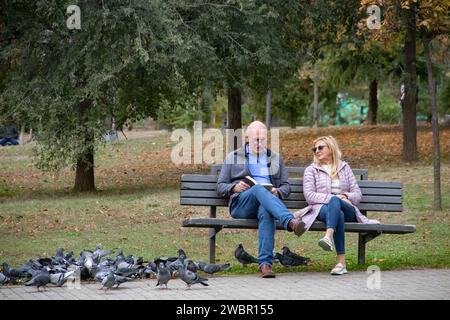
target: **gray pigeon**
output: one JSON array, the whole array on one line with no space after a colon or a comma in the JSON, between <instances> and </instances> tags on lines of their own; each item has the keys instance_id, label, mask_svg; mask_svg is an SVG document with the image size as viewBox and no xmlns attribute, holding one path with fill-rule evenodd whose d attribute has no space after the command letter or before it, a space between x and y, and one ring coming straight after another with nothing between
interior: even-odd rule
<instances>
[{"instance_id":1,"label":"gray pigeon","mask_svg":"<svg viewBox=\"0 0 450 320\"><path fill-rule=\"evenodd\" d=\"M57 263L60 264L65 264L66 260L64 256L64 249L62 248L58 248L55 255L53 260Z\"/></svg>"},{"instance_id":2,"label":"gray pigeon","mask_svg":"<svg viewBox=\"0 0 450 320\"><path fill-rule=\"evenodd\" d=\"M88 251L84 251L82 254L83 262L83 266L89 270L89 273L95 264L93 258L93 254Z\"/></svg>"},{"instance_id":3,"label":"gray pigeon","mask_svg":"<svg viewBox=\"0 0 450 320\"><path fill-rule=\"evenodd\" d=\"M184 267L184 262L187 257L185 252L184 250L180 248L178 251L178 259L170 263L169 264L168 266L170 270L172 273L176 272L179 268L180 267ZM191 269L191 268L192 267L188 268Z\"/></svg>"},{"instance_id":4,"label":"gray pigeon","mask_svg":"<svg viewBox=\"0 0 450 320\"><path fill-rule=\"evenodd\" d=\"M98 289L101 290L103 289L105 292L110 289L115 285L115 279L116 279L113 271L110 271L108 275L102 281L102 288Z\"/></svg>"},{"instance_id":5,"label":"gray pigeon","mask_svg":"<svg viewBox=\"0 0 450 320\"><path fill-rule=\"evenodd\" d=\"M165 285L166 289L168 283L171 278L171 274L169 270L164 266L164 263L160 262L159 267L157 273L157 282L156 286L163 285Z\"/></svg>"},{"instance_id":6,"label":"gray pigeon","mask_svg":"<svg viewBox=\"0 0 450 320\"><path fill-rule=\"evenodd\" d=\"M103 250L101 244L97 244L96 247L96 249L93 254L93 258L94 262L99 263L102 258L107 256L113 253L113 251L111 250Z\"/></svg>"},{"instance_id":7,"label":"gray pigeon","mask_svg":"<svg viewBox=\"0 0 450 320\"><path fill-rule=\"evenodd\" d=\"M208 286L208 284L204 282L209 280L205 278L202 278L195 273L191 271L186 269L187 264L188 266L189 259L186 259L185 262L184 266L182 267L179 266L178 271L180 275L180 278L186 283L188 288L189 288L194 284L199 283L203 285L204 286Z\"/></svg>"},{"instance_id":8,"label":"gray pigeon","mask_svg":"<svg viewBox=\"0 0 450 320\"><path fill-rule=\"evenodd\" d=\"M133 263L129 263L125 261L122 261L117 264L117 269L130 269L134 267Z\"/></svg>"},{"instance_id":9,"label":"gray pigeon","mask_svg":"<svg viewBox=\"0 0 450 320\"><path fill-rule=\"evenodd\" d=\"M45 268L44 268L41 273L32 278L31 280L25 283L25 286L36 286L38 291L39 292L40 292L39 288L43 286L45 291L45 287L49 282L50 284L50 277L47 269Z\"/></svg>"},{"instance_id":10,"label":"gray pigeon","mask_svg":"<svg viewBox=\"0 0 450 320\"><path fill-rule=\"evenodd\" d=\"M107 277L110 271L109 269L104 269L106 270L101 270L96 273L94 277L94 280L98 282L102 282L105 277Z\"/></svg>"},{"instance_id":11,"label":"gray pigeon","mask_svg":"<svg viewBox=\"0 0 450 320\"><path fill-rule=\"evenodd\" d=\"M59 287L60 287L65 284L70 277L72 277L75 272L75 270L70 271L65 273L62 273L50 274L50 282L55 285Z\"/></svg>"},{"instance_id":12,"label":"gray pigeon","mask_svg":"<svg viewBox=\"0 0 450 320\"><path fill-rule=\"evenodd\" d=\"M289 256L285 256L279 253L276 253L275 257L279 260L282 265L286 267L292 267L307 264L303 261L299 260L297 260Z\"/></svg>"},{"instance_id":13,"label":"gray pigeon","mask_svg":"<svg viewBox=\"0 0 450 320\"><path fill-rule=\"evenodd\" d=\"M205 262L201 261L197 263L199 264L198 265L200 269L200 270L206 273L213 275L214 273L226 270L228 270L232 267L231 266L229 263L225 264L206 264Z\"/></svg>"},{"instance_id":14,"label":"gray pigeon","mask_svg":"<svg viewBox=\"0 0 450 320\"><path fill-rule=\"evenodd\" d=\"M66 254L65 259L66 260L68 261L72 259L73 255L73 251L70 251Z\"/></svg>"},{"instance_id":15,"label":"gray pigeon","mask_svg":"<svg viewBox=\"0 0 450 320\"><path fill-rule=\"evenodd\" d=\"M188 259L188 262L186 266L186 269L192 272L196 273L198 270L198 266L192 261Z\"/></svg>"},{"instance_id":16,"label":"gray pigeon","mask_svg":"<svg viewBox=\"0 0 450 320\"><path fill-rule=\"evenodd\" d=\"M115 284L117 289L121 284L126 282L133 281L133 278L126 277L117 275L115 275Z\"/></svg>"},{"instance_id":17,"label":"gray pigeon","mask_svg":"<svg viewBox=\"0 0 450 320\"><path fill-rule=\"evenodd\" d=\"M27 277L27 273L28 274L26 270L15 269L13 268L11 269L8 264L9 263L4 262L2 265L3 274L7 277L14 281L18 279Z\"/></svg>"},{"instance_id":18,"label":"gray pigeon","mask_svg":"<svg viewBox=\"0 0 450 320\"><path fill-rule=\"evenodd\" d=\"M4 285L8 283L11 280L7 277L2 273L0 273L0 285Z\"/></svg>"},{"instance_id":19,"label":"gray pigeon","mask_svg":"<svg viewBox=\"0 0 450 320\"><path fill-rule=\"evenodd\" d=\"M126 277L133 275L139 275L140 273L140 269L138 268L118 268L115 272L116 275L118 275Z\"/></svg>"},{"instance_id":20,"label":"gray pigeon","mask_svg":"<svg viewBox=\"0 0 450 320\"><path fill-rule=\"evenodd\" d=\"M290 251L290 250L287 246L283 246L282 250L282 254L283 256L287 256L293 259L303 262L304 265L306 265L311 259L307 257L304 257L295 253Z\"/></svg>"},{"instance_id":21,"label":"gray pigeon","mask_svg":"<svg viewBox=\"0 0 450 320\"><path fill-rule=\"evenodd\" d=\"M238 261L244 266L248 264L254 263L258 263L258 260L254 257L245 251L242 244L239 244L237 248L235 250L235 256Z\"/></svg>"}]
</instances>

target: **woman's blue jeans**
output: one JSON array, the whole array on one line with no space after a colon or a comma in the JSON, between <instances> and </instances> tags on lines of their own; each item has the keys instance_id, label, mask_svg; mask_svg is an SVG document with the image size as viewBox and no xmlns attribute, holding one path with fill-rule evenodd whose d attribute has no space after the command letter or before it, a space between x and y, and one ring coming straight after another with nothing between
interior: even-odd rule
<instances>
[{"instance_id":1,"label":"woman's blue jeans","mask_svg":"<svg viewBox=\"0 0 450 320\"><path fill-rule=\"evenodd\" d=\"M259 239L258 255L259 265L266 264L272 265L274 245L274 238L276 227L275 219L279 221L287 230L288 223L293 217L292 213L288 210L282 201L261 185L254 185L249 189L241 193L234 199L231 205L230 211L232 218L245 219L258 219L258 241Z\"/></svg>"},{"instance_id":2,"label":"woman's blue jeans","mask_svg":"<svg viewBox=\"0 0 450 320\"><path fill-rule=\"evenodd\" d=\"M355 208L346 202L342 200L336 196L333 196L328 204L324 204L321 208L319 213L318 220L326 222L327 229L331 227L334 231L333 237L337 255L338 254L345 254L345 231L344 222L356 222L356 215Z\"/></svg>"}]
</instances>

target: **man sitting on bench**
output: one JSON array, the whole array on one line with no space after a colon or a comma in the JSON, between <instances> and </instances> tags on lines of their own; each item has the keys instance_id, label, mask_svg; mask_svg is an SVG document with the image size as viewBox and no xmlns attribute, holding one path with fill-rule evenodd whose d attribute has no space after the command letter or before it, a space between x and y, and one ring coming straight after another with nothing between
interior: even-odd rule
<instances>
[{"instance_id":1,"label":"man sitting on bench","mask_svg":"<svg viewBox=\"0 0 450 320\"><path fill-rule=\"evenodd\" d=\"M272 278L276 276L272 271L272 266L274 243L274 238L276 227L275 220L280 221L284 228L299 236L305 232L305 223L299 218L295 218L280 199L286 199L290 193L290 187L282 156L266 148L267 140L267 130L263 122L255 121L250 124L247 129L248 143L243 147L228 154L223 164L217 185L217 192L221 196L230 198L229 209L232 217L240 219L258 219L258 236L259 242L258 255L259 265L263 278ZM258 183L252 186L243 181L248 181L247 175L254 179ZM262 184L272 184L273 186L269 191Z\"/></svg>"}]
</instances>

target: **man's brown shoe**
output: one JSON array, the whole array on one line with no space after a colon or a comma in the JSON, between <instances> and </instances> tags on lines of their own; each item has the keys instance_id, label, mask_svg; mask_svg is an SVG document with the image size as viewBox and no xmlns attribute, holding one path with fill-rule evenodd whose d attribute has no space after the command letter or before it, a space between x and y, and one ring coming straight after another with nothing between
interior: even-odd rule
<instances>
[{"instance_id":1,"label":"man's brown shoe","mask_svg":"<svg viewBox=\"0 0 450 320\"><path fill-rule=\"evenodd\" d=\"M294 218L289 221L288 226L292 232L293 231L297 236L300 236L306 231L305 224L301 219L302 218Z\"/></svg>"},{"instance_id":2,"label":"man's brown shoe","mask_svg":"<svg viewBox=\"0 0 450 320\"><path fill-rule=\"evenodd\" d=\"M262 274L261 275L262 278L274 278L275 276L275 275L272 271L272 269L270 265L268 264L262 264L260 268Z\"/></svg>"}]
</instances>

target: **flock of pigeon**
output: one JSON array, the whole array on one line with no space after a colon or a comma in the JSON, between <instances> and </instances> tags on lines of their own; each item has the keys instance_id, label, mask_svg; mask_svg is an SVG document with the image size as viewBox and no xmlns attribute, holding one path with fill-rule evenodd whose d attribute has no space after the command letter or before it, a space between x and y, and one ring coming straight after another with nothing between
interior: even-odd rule
<instances>
[{"instance_id":1,"label":"flock of pigeon","mask_svg":"<svg viewBox=\"0 0 450 320\"><path fill-rule=\"evenodd\" d=\"M9 283L16 284L23 283L27 286L36 286L38 292L48 284L52 284L61 287L68 281L73 283L77 280L95 281L100 282L102 286L99 290L107 291L124 283L139 278L147 278L156 277L157 282L156 286L167 286L170 280L178 277L185 282L188 288L195 284L200 284L208 287L208 279L197 275L198 270L211 275L218 272L231 269L230 264L208 264L201 261L196 264L192 260L188 259L183 249L178 249L178 257L159 257L149 262L144 262L143 258L130 255L126 258L122 251L118 252L115 259L109 257L114 251L102 249L101 244L97 244L95 250L84 250L80 252L79 258L75 260L73 250L64 255L64 248L57 249L55 257L31 259L19 268L11 268L5 261L2 265L2 273L0 273L0 284L4 285ZM307 264L311 260L291 252L288 247L283 247L283 253L275 253L275 261L279 262L284 266L289 267ZM245 251L241 243L235 250L235 257L243 265L258 263L257 259Z\"/></svg>"}]
</instances>

